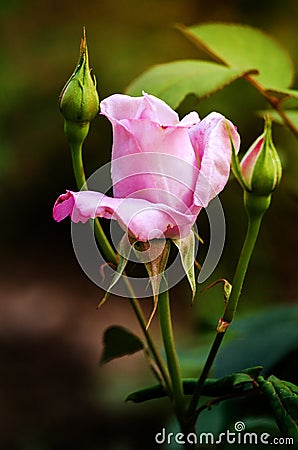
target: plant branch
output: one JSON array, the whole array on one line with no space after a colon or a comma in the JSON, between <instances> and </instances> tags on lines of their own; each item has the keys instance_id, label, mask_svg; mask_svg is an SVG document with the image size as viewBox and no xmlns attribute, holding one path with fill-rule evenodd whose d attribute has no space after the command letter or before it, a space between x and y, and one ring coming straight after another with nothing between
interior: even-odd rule
<instances>
[{"instance_id":1,"label":"plant branch","mask_svg":"<svg viewBox=\"0 0 298 450\"><path fill-rule=\"evenodd\" d=\"M189 417L197 417L196 412L196 408L204 386L205 381L212 366L223 339L227 328L234 318L238 303L250 260L252 255L259 232L262 219L265 210L255 211L252 215L247 209L248 215L248 226L246 236L233 279L232 286L231 295L226 305L223 317L220 320L217 328L217 332L202 372L199 378L189 405L188 413ZM245 193L245 198L247 198L247 193Z\"/></svg>"},{"instance_id":2,"label":"plant branch","mask_svg":"<svg viewBox=\"0 0 298 450\"><path fill-rule=\"evenodd\" d=\"M245 75L244 78L259 91L272 107L279 115L281 118L285 126L294 134L297 139L298 137L298 130L294 123L292 122L281 107L281 100L274 96L269 94L268 93L255 79L255 78L250 75Z\"/></svg>"},{"instance_id":3,"label":"plant branch","mask_svg":"<svg viewBox=\"0 0 298 450\"><path fill-rule=\"evenodd\" d=\"M159 295L158 307L159 319L168 366L172 384L172 398L176 415L182 428L183 428L184 424L185 401L181 374L179 362L175 347L171 316L170 303L168 290Z\"/></svg>"}]
</instances>

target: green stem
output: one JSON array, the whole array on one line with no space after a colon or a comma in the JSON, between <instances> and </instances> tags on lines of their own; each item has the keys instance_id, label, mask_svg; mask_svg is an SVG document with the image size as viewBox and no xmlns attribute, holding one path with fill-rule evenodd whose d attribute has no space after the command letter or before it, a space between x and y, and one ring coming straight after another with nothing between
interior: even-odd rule
<instances>
[{"instance_id":1,"label":"green stem","mask_svg":"<svg viewBox=\"0 0 298 450\"><path fill-rule=\"evenodd\" d=\"M206 380L215 358L220 346L225 333L217 333L213 342L212 346L210 350L205 364L201 374L199 378L195 388L189 405L188 412L188 416L191 420L195 422L196 418L196 408L204 387L204 384Z\"/></svg>"},{"instance_id":2,"label":"green stem","mask_svg":"<svg viewBox=\"0 0 298 450\"><path fill-rule=\"evenodd\" d=\"M250 260L254 249L257 238L259 233L260 227L262 221L263 213L262 214L251 217L251 215L248 216L248 226L246 236L244 243L238 262L236 270L234 276L232 284L232 289L231 294L224 313L223 320L228 323L232 322L233 318L234 318L238 303Z\"/></svg>"},{"instance_id":3,"label":"green stem","mask_svg":"<svg viewBox=\"0 0 298 450\"><path fill-rule=\"evenodd\" d=\"M160 326L165 350L167 359L168 367L172 385L172 398L176 415L181 427L184 428L185 416L185 401L181 374L179 362L175 347L171 316L170 303L168 290L159 295L158 307Z\"/></svg>"},{"instance_id":4,"label":"green stem","mask_svg":"<svg viewBox=\"0 0 298 450\"><path fill-rule=\"evenodd\" d=\"M156 347L154 342L147 328L147 322L145 318L142 310L138 301L135 297L132 287L129 282L129 280L125 277L126 286L131 296L129 300L134 311L140 326L146 339L147 344L156 363L161 375L163 379L169 395L171 394L171 383L169 375L162 358L159 352Z\"/></svg>"},{"instance_id":5,"label":"green stem","mask_svg":"<svg viewBox=\"0 0 298 450\"><path fill-rule=\"evenodd\" d=\"M131 297L129 300L145 337L149 348L166 386L169 393L171 389L171 384L169 376L163 360L150 334L147 329L147 323L138 301L135 297L132 287L129 282L129 281L125 276L125 282L129 293ZM70 143L74 174L78 189L87 189L86 178L83 164L82 153L82 143L75 143ZM110 244L97 217L94 221L94 232L98 242L107 260L116 265L118 264L117 255Z\"/></svg>"},{"instance_id":6,"label":"green stem","mask_svg":"<svg viewBox=\"0 0 298 450\"><path fill-rule=\"evenodd\" d=\"M244 196L244 201L248 216L248 226L246 236L234 276L232 284L232 290L221 321L227 324L223 331L216 330L217 332L202 372L198 381L189 405L188 416L194 420L197 418L196 411L197 405L203 390L204 384L223 340L227 327L231 323L234 318L248 267L255 245L259 232L263 216L270 204L270 196L266 197L257 197L245 191Z\"/></svg>"}]
</instances>

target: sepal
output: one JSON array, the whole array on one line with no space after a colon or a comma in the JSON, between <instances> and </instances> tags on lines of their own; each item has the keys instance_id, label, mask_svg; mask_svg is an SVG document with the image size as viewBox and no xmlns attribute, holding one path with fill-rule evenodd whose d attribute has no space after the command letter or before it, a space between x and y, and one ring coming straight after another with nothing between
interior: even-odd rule
<instances>
[{"instance_id":1,"label":"sepal","mask_svg":"<svg viewBox=\"0 0 298 450\"><path fill-rule=\"evenodd\" d=\"M186 275L191 288L192 294L192 302L195 296L196 290L196 283L194 266L195 254L195 236L193 231L191 230L188 236L184 238L178 239L171 239L178 249L181 259L182 265Z\"/></svg>"},{"instance_id":2,"label":"sepal","mask_svg":"<svg viewBox=\"0 0 298 450\"><path fill-rule=\"evenodd\" d=\"M98 309L104 304L107 299L109 295L111 290L120 279L123 273L128 262L132 247L131 243L129 241L127 234L124 234L118 246L119 260L119 262L115 273L112 281L104 296L99 303L97 307Z\"/></svg>"},{"instance_id":3,"label":"sepal","mask_svg":"<svg viewBox=\"0 0 298 450\"><path fill-rule=\"evenodd\" d=\"M147 325L147 330L155 314L158 304L158 298L160 291L160 286L162 282L166 283L164 275L170 251L170 241L168 240L155 239L147 242L136 242L134 245L134 249L139 261L145 265L150 281L152 287L153 297L153 309L149 318Z\"/></svg>"}]
</instances>

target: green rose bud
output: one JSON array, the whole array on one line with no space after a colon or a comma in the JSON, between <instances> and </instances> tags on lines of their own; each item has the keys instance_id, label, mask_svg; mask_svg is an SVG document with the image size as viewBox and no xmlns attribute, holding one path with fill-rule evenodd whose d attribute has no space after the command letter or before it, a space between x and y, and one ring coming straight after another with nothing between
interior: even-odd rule
<instances>
[{"instance_id":1,"label":"green rose bud","mask_svg":"<svg viewBox=\"0 0 298 450\"><path fill-rule=\"evenodd\" d=\"M66 121L74 123L83 124L90 122L99 111L99 99L96 87L96 81L95 77L91 75L91 71L89 67L89 62L85 29L84 32L80 47L80 57L76 69L64 87L60 95L59 102L60 110Z\"/></svg>"},{"instance_id":2,"label":"green rose bud","mask_svg":"<svg viewBox=\"0 0 298 450\"><path fill-rule=\"evenodd\" d=\"M277 152L272 140L271 125L271 120L266 117L265 122L264 131L260 137L254 142L242 160L240 165L242 180L246 190L256 195L265 197L270 195L280 183L282 172L282 166Z\"/></svg>"}]
</instances>

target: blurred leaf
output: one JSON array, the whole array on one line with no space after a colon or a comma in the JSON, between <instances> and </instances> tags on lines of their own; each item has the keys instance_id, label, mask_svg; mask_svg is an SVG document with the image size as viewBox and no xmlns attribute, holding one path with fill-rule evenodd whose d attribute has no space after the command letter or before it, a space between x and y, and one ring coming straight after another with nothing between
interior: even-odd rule
<instances>
[{"instance_id":1,"label":"blurred leaf","mask_svg":"<svg viewBox=\"0 0 298 450\"><path fill-rule=\"evenodd\" d=\"M114 359L127 355L133 354L143 349L143 342L135 335L125 328L120 326L112 326L105 331L103 339L104 347L103 352L100 363L104 364Z\"/></svg>"},{"instance_id":2,"label":"blurred leaf","mask_svg":"<svg viewBox=\"0 0 298 450\"><path fill-rule=\"evenodd\" d=\"M217 61L232 68L242 69L244 71L257 70L260 74L252 76L265 87L273 89L286 88L292 84L294 75L294 71L292 62L286 51L273 38L262 31L251 27L237 24L214 23L188 27L179 27L186 37L188 37L194 44L207 53Z\"/></svg>"},{"instance_id":3,"label":"blurred leaf","mask_svg":"<svg viewBox=\"0 0 298 450\"><path fill-rule=\"evenodd\" d=\"M298 329L297 325L298 315L298 306L285 306L282 308L275 308L261 312L254 312L245 318L236 320L230 327L230 337L233 339L224 345L219 353L215 362L215 374L219 377L223 376L227 373L238 371L240 367L251 366L261 364L266 372L269 373L271 368L297 348L298 336Z\"/></svg>"},{"instance_id":4,"label":"blurred leaf","mask_svg":"<svg viewBox=\"0 0 298 450\"><path fill-rule=\"evenodd\" d=\"M270 376L268 380L264 380L262 376L258 378L258 382L262 389L271 407L280 431L287 437L292 437L298 443L298 403L297 386L294 385L288 382L283 381L274 376Z\"/></svg>"},{"instance_id":5,"label":"blurred leaf","mask_svg":"<svg viewBox=\"0 0 298 450\"><path fill-rule=\"evenodd\" d=\"M231 374L221 379L216 379L210 378L205 381L202 393L203 396L214 397L231 394L241 391L247 383L252 383L262 370L261 366L251 367L240 372ZM156 385L143 388L130 394L126 399L126 401L131 401L135 403L139 403L150 400L165 397L168 395L166 389L161 385ZM197 379L192 378L190 379L183 379L183 389L185 395L192 395L197 384Z\"/></svg>"},{"instance_id":6,"label":"blurred leaf","mask_svg":"<svg viewBox=\"0 0 298 450\"><path fill-rule=\"evenodd\" d=\"M283 121L279 114L275 111L273 110L263 110L258 112L258 115L264 117L264 116L269 114L273 121L279 124L283 124ZM298 128L298 111L296 110L284 110L284 112L291 122Z\"/></svg>"},{"instance_id":7,"label":"blurred leaf","mask_svg":"<svg viewBox=\"0 0 298 450\"><path fill-rule=\"evenodd\" d=\"M130 95L137 96L141 95L143 90L162 99L174 109L182 102L187 95L192 93L201 99L221 89L232 82L252 71L235 68L229 68L212 62L192 60L180 60L154 66L146 71L134 80L125 91Z\"/></svg>"}]
</instances>

